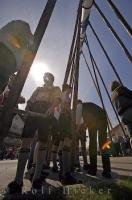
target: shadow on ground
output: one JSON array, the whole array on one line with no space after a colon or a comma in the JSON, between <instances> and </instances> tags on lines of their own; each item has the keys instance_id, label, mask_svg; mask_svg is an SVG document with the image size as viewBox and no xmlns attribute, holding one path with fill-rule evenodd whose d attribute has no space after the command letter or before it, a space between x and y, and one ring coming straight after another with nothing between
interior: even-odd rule
<instances>
[{"instance_id":1,"label":"shadow on ground","mask_svg":"<svg viewBox=\"0 0 132 200\"><path fill-rule=\"evenodd\" d=\"M114 178L109 180L101 177L100 174L101 174L101 170L98 171L98 175L97 177L91 176L85 173L86 172L74 173L77 178L77 179L82 181L82 184L63 186L60 185L57 177L56 174L52 173L47 181L44 186L42 191L41 194L35 194L30 192L22 195L17 195L5 197L4 196L3 200L90 200L88 199L97 200L131 200L132 198L132 178L123 176L119 179L117 179L118 175L118 174L114 173L112 174ZM51 181L50 177L53 177Z\"/></svg>"}]
</instances>

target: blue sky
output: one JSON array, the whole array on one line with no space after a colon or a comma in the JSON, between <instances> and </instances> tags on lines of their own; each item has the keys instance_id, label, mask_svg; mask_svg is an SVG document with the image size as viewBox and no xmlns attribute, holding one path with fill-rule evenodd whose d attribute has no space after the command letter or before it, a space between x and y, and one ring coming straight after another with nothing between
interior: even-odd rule
<instances>
[{"instance_id":1,"label":"blue sky","mask_svg":"<svg viewBox=\"0 0 132 200\"><path fill-rule=\"evenodd\" d=\"M44 37L42 41L35 60L36 63L46 63L47 69L55 74L55 84L59 85L61 86L63 80L70 49L72 39L78 4L79 0L58 0L49 24ZM130 63L122 50L96 11L93 6L91 13L90 20L92 24L99 36L105 48L107 49L108 53L120 76L125 85L131 89L132 89L132 68ZM1 27L10 21L16 19L21 19L27 21L30 25L32 32L34 32L40 17L47 1L45 0L0 0L0 27ZM103 53L92 33L88 27L87 33L90 44L91 50L93 54L108 88L109 90L111 81L115 79L115 77L110 67L110 66ZM79 97L84 101L92 101L100 105L101 105L97 95L91 79L89 75L85 63L81 57L80 64L79 93ZM96 1L124 42L131 53L132 51L132 46L130 38L124 30L117 19L114 14L109 7L106 0L96 0ZM30 73L27 80L23 90L22 94L28 99L33 91L37 85L41 85L41 81L38 81L38 76L36 80L35 74L41 76L42 67L41 65L41 70L38 74L34 71ZM114 0L115 3L118 7L123 15L127 20L130 25L132 21L131 7L132 9L132 1L128 0ZM106 107L112 121L116 123L115 117L113 113L107 97L102 85L101 86L103 95ZM89 61L88 51L84 44L83 49L88 61ZM35 69L36 71L36 67L34 64Z\"/></svg>"}]
</instances>

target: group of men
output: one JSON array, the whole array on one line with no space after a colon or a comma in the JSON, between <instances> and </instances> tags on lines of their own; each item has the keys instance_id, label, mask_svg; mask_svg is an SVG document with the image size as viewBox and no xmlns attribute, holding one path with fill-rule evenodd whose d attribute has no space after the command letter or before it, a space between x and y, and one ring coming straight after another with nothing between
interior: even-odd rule
<instances>
[{"instance_id":1,"label":"group of men","mask_svg":"<svg viewBox=\"0 0 132 200\"><path fill-rule=\"evenodd\" d=\"M48 143L49 133L53 134L52 135L54 145L56 145L56 138L59 133L63 142L62 156L63 168L61 179L64 183L68 183L68 180L71 184L76 183L75 179L71 174L71 169L70 162L71 164L70 149L72 140L71 129L71 118L70 97L71 89L69 85L63 86L63 92L61 92L60 88L53 85L54 80L54 76L50 73L44 73L44 86L37 88L33 93L31 97L27 102L26 111L30 111L43 114L40 117L36 116L29 116L26 120L22 135L22 144L19 153L17 169L16 175L14 181L9 184L7 188L8 192L12 194L18 192L18 193L22 192L23 178L26 163L29 157L30 148L30 144L37 130L37 135L38 143L37 141L38 150L34 153L36 153L35 168L34 174L32 180L32 189L41 190L42 185L43 181L41 177L41 173L44 165L46 166L47 147ZM59 118L59 122L54 116L54 112L56 107L61 106L61 110ZM58 139L59 141L59 136Z\"/></svg>"},{"instance_id":2,"label":"group of men","mask_svg":"<svg viewBox=\"0 0 132 200\"><path fill-rule=\"evenodd\" d=\"M52 136L52 141L53 141L51 157L53 161L53 167L56 168L56 156L58 151L58 147L61 141L61 151L59 151L60 169L60 181L65 184L75 184L77 181L72 174L71 157L72 135L71 94L72 88L68 84L63 85L62 90L58 87L54 85L54 76L48 72L44 74L44 84L42 87L38 87L33 93L27 103L26 110L28 112L36 113L36 115L29 115L26 119L22 134L22 144L19 153L16 175L13 181L9 183L6 190L8 194L22 193L23 179L26 164L31 154L30 149L30 145L33 139L37 140L32 156L32 163L30 166L32 172L32 177L31 181L33 190L41 190L43 183L42 173L43 167L47 165L47 148L49 139L49 135ZM88 173L94 176L97 174L97 132L98 134L98 138L102 159L103 167L103 171L102 175L107 178L111 178L111 171L109 154L104 144L107 142L107 118L106 111L95 104L90 102L82 103L80 99L77 104L77 110L81 109L80 116L76 113L76 136L77 140L76 143L81 140L84 163L84 169L86 169ZM31 52L34 47L32 35L28 24L22 21L13 21L3 28L0 33L0 92L3 92L8 79L12 74L18 70L22 63L24 55L30 50ZM114 81L111 86L112 96L112 100L122 120L128 127L131 137L132 135L132 92L116 81ZM89 154L90 164L87 162L86 145L86 131L87 127L89 131ZM60 111L57 117L55 117L55 110L60 109ZM79 167L79 156L77 156L76 163Z\"/></svg>"},{"instance_id":3,"label":"group of men","mask_svg":"<svg viewBox=\"0 0 132 200\"><path fill-rule=\"evenodd\" d=\"M60 164L60 170L59 175L60 181L64 184L73 184L77 183L77 181L72 174L71 156L72 136L72 132L71 97L72 88L68 84L64 85L63 84L62 93L59 87L53 85L54 77L51 73L48 72L44 74L44 84L42 87L38 87L27 102L26 111L43 114L40 116L30 116L26 119L25 124L22 135L22 144L19 153L16 175L14 180L8 184L7 189L8 194L21 193L23 184L23 177L27 160L29 159L30 148L30 144L35 135L37 141L33 157L32 165L31 165L30 169L32 173L31 181L33 190L41 190L43 183L42 172L43 168L47 165L47 151L49 135L53 136L52 137L52 144L51 158L53 161L53 168L56 169L56 161L57 153L60 142L61 142L61 148L59 152ZM109 155L106 149L103 149L103 146L107 140L107 119L105 111L94 103L83 103L79 100L78 102L77 109L82 105L82 111L80 115L79 119L76 119L77 127L76 125L77 140L81 139L84 149L83 148L84 167L88 173L96 177L97 169L97 131L99 131L99 143L101 151L103 167L103 171L102 175L107 178L111 178L110 170L110 162ZM90 165L87 161L86 146L86 131L87 127L89 130L89 139L90 137L89 149ZM55 116L55 109L57 108L61 109L57 120ZM36 132L37 130L37 135L36 137ZM80 124L80 120L82 121Z\"/></svg>"}]
</instances>

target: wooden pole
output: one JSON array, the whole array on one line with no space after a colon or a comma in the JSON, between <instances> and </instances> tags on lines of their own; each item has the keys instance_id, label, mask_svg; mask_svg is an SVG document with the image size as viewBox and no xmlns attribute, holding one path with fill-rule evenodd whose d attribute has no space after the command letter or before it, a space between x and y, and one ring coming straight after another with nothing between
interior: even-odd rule
<instances>
[{"instance_id":1,"label":"wooden pole","mask_svg":"<svg viewBox=\"0 0 132 200\"><path fill-rule=\"evenodd\" d=\"M77 33L78 23L79 11L79 7L78 9L77 18L76 19L74 31L72 42L69 55L68 61L67 65L64 79L63 84L66 84L68 80L69 75L71 67L71 65L75 55L74 56L76 47L75 45L77 37Z\"/></svg>"},{"instance_id":2,"label":"wooden pole","mask_svg":"<svg viewBox=\"0 0 132 200\"><path fill-rule=\"evenodd\" d=\"M72 116L72 134L73 142L72 159L72 163L73 167L75 163L76 147L76 110L78 95L78 86L79 74L79 70L80 54L80 41L81 25L81 21L82 5L82 0L80 0L78 12L79 12L78 21L78 26L77 35L76 46L75 63L75 77L73 87L73 98L72 111L73 109Z\"/></svg>"},{"instance_id":3,"label":"wooden pole","mask_svg":"<svg viewBox=\"0 0 132 200\"><path fill-rule=\"evenodd\" d=\"M34 34L35 45L35 49L32 53L29 49L27 52L25 56L22 64L20 69L17 74L17 76L14 82L8 97L2 114L2 125L0 128L0 130L2 137L6 137L6 136L8 133L9 127L10 127L13 115L13 110L16 104L17 100L20 95L24 85L29 72L31 66L33 62L42 39L47 27L53 11L57 0L48 0L46 5L39 22L38 25Z\"/></svg>"}]
</instances>

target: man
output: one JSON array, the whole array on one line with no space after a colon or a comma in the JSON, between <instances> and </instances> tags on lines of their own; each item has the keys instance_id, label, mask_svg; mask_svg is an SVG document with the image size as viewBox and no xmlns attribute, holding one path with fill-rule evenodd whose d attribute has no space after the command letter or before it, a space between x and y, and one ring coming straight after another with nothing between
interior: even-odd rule
<instances>
[{"instance_id":1,"label":"man","mask_svg":"<svg viewBox=\"0 0 132 200\"><path fill-rule=\"evenodd\" d=\"M131 137L132 137L132 91L127 88L121 84L117 81L113 81L111 85L111 98L114 105L118 113L121 118L122 121L127 127Z\"/></svg>"},{"instance_id":2,"label":"man","mask_svg":"<svg viewBox=\"0 0 132 200\"><path fill-rule=\"evenodd\" d=\"M67 185L68 184L73 184L77 183L77 181L71 174L71 154L72 136L72 132L71 125L72 121L71 114L71 95L72 89L70 85L66 84L64 84L62 90L61 107L61 112L59 120L60 126L60 130L61 140L63 141L62 148L62 165L61 163L62 168L62 170L61 168L62 174L60 175L60 179L62 183Z\"/></svg>"},{"instance_id":3,"label":"man","mask_svg":"<svg viewBox=\"0 0 132 200\"><path fill-rule=\"evenodd\" d=\"M22 193L23 177L25 167L29 154L31 141L34 136L34 135L38 130L38 135L39 149L38 149L36 165L35 171L32 183L32 189L36 191L41 191L43 182L41 178L41 173L43 165L44 164L46 163L47 147L48 134L52 125L54 121L54 109L59 103L60 105L61 96L61 92L59 87L55 87L53 84L54 80L54 76L50 73L48 73L48 72L44 74L44 85L43 87L39 87L36 89L27 103L26 111L30 111L34 111L33 112L45 114L45 117L36 117L31 116L27 117L23 131L22 136L22 143L21 148L19 154L17 169L16 175L14 181L10 183L7 187L7 193L11 194L16 193Z\"/></svg>"},{"instance_id":4,"label":"man","mask_svg":"<svg viewBox=\"0 0 132 200\"><path fill-rule=\"evenodd\" d=\"M111 178L111 176L110 171L111 171L109 154L106 148L103 148L105 144L107 141L107 118L105 110L102 109L102 108L95 104L90 102L85 102L87 103L83 103L83 118L85 126L88 128L89 134L89 152L90 164L89 168L88 173L94 176L96 175L97 171L97 131L98 133L98 137L99 145L101 153L102 158L103 170L102 176L103 176L107 178Z\"/></svg>"}]
</instances>

